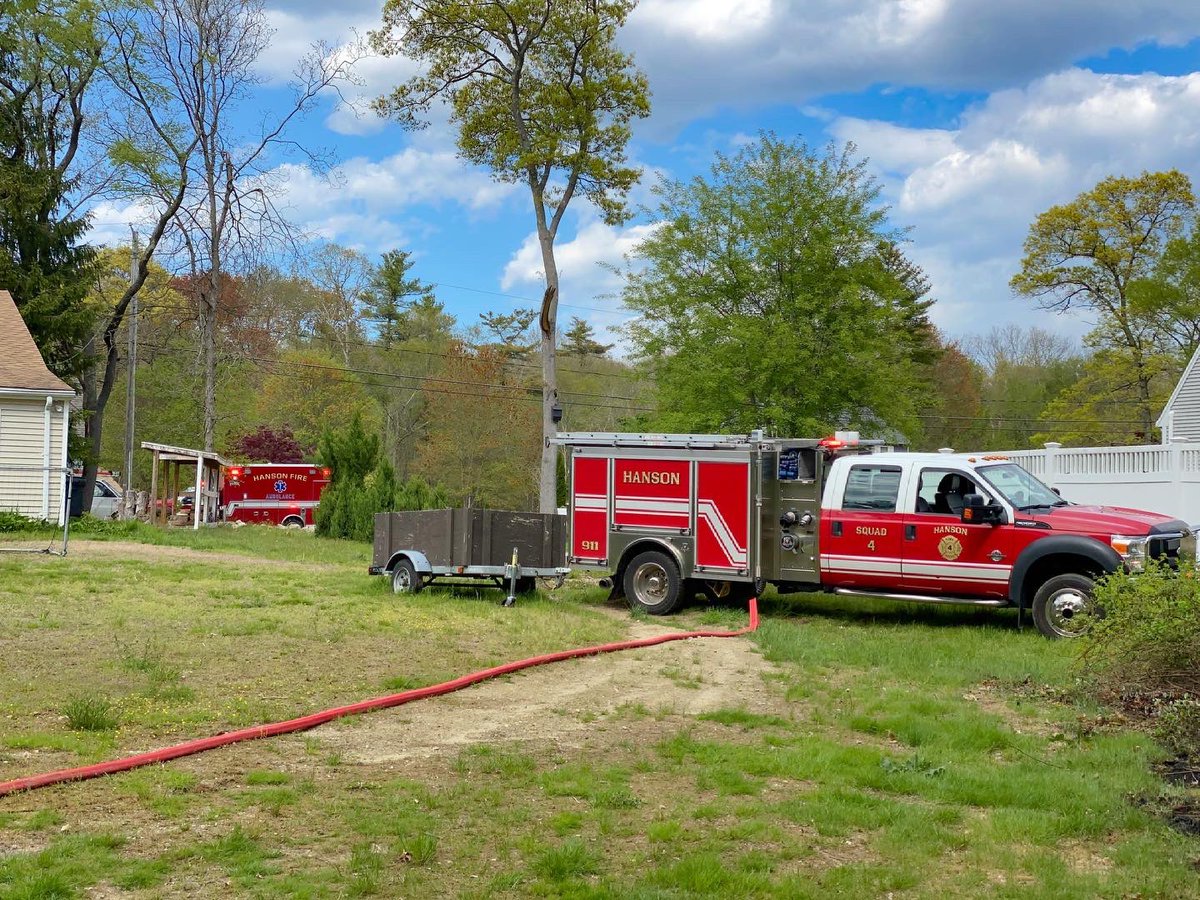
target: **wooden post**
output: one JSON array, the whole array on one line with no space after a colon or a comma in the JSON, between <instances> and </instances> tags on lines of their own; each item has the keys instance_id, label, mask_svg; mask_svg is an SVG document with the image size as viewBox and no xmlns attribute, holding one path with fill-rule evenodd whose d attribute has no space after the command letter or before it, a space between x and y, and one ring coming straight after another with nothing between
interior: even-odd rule
<instances>
[{"instance_id":1,"label":"wooden post","mask_svg":"<svg viewBox=\"0 0 1200 900\"><path fill-rule=\"evenodd\" d=\"M195 492L193 514L193 530L198 530L201 520L201 505L207 502L203 495L205 467L203 455L198 455L196 463Z\"/></svg>"},{"instance_id":2,"label":"wooden post","mask_svg":"<svg viewBox=\"0 0 1200 900\"><path fill-rule=\"evenodd\" d=\"M158 522L158 515L157 500L158 496L159 454L159 450L153 450L153 458L150 495L152 504L151 523L157 526Z\"/></svg>"},{"instance_id":3,"label":"wooden post","mask_svg":"<svg viewBox=\"0 0 1200 900\"><path fill-rule=\"evenodd\" d=\"M172 503L171 512L170 523L180 511L175 509L173 504L179 502L179 498L181 469L181 463L177 460L174 462L172 488L170 498Z\"/></svg>"}]
</instances>

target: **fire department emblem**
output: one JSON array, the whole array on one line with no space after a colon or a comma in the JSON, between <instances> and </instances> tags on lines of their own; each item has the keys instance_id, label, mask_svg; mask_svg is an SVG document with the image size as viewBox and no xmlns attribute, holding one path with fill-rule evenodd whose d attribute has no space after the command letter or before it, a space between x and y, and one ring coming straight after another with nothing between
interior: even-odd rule
<instances>
[{"instance_id":1,"label":"fire department emblem","mask_svg":"<svg viewBox=\"0 0 1200 900\"><path fill-rule=\"evenodd\" d=\"M962 553L962 545L958 538L951 535L947 535L941 539L938 545L938 551L943 558L949 561L956 560Z\"/></svg>"}]
</instances>

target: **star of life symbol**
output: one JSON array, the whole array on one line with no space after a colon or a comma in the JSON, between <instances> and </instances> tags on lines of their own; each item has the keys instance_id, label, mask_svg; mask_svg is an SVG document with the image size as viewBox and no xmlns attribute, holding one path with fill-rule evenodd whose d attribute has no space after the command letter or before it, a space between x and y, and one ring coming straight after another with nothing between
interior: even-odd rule
<instances>
[{"instance_id":1,"label":"star of life symbol","mask_svg":"<svg viewBox=\"0 0 1200 900\"><path fill-rule=\"evenodd\" d=\"M274 491L277 493L284 493L287 489L287 485L286 481L282 480L278 480L274 482Z\"/></svg>"}]
</instances>

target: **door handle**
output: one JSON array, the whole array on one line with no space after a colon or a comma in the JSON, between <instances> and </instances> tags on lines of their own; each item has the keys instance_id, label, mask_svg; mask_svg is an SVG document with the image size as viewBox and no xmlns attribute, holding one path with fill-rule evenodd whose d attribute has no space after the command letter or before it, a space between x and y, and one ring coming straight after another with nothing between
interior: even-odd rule
<instances>
[{"instance_id":1,"label":"door handle","mask_svg":"<svg viewBox=\"0 0 1200 900\"><path fill-rule=\"evenodd\" d=\"M838 521L833 522L831 527L832 535L836 537L842 536L842 522Z\"/></svg>"},{"instance_id":2,"label":"door handle","mask_svg":"<svg viewBox=\"0 0 1200 900\"><path fill-rule=\"evenodd\" d=\"M915 540L917 529L915 524L907 524L905 527L905 539L911 541Z\"/></svg>"}]
</instances>

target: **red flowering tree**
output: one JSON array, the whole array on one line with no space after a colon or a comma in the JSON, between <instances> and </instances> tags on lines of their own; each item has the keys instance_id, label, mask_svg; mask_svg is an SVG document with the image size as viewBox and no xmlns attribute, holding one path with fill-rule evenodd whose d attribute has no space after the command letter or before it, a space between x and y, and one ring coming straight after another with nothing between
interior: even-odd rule
<instances>
[{"instance_id":1,"label":"red flowering tree","mask_svg":"<svg viewBox=\"0 0 1200 900\"><path fill-rule=\"evenodd\" d=\"M232 453L242 461L251 462L297 463L304 461L304 450L296 439L291 429L285 427L277 428L263 425L254 431L241 436L232 444Z\"/></svg>"}]
</instances>

